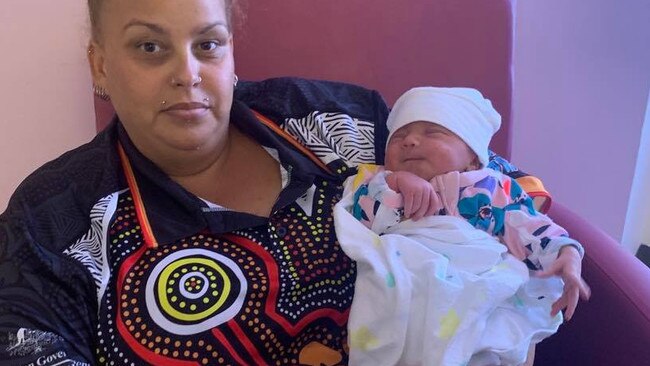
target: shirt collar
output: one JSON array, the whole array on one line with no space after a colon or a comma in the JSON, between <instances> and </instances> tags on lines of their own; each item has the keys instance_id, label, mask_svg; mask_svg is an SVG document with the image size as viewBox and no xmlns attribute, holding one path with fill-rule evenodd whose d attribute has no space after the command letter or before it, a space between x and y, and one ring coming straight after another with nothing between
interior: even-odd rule
<instances>
[{"instance_id":1,"label":"shirt collar","mask_svg":"<svg viewBox=\"0 0 650 366\"><path fill-rule=\"evenodd\" d=\"M213 233L223 233L245 228L258 226L267 222L267 218L245 213L211 209L207 203L192 194L171 179L151 161L139 152L118 120L118 138L131 165L134 178L139 190L151 231L159 244L168 244L206 230ZM283 189L274 207L273 212L293 202L310 188L316 176L332 179L336 177L325 171L295 146L290 143L276 127L265 124L244 104L235 100L231 111L230 122L262 145L276 150L281 164L291 174L288 186Z\"/></svg>"}]
</instances>

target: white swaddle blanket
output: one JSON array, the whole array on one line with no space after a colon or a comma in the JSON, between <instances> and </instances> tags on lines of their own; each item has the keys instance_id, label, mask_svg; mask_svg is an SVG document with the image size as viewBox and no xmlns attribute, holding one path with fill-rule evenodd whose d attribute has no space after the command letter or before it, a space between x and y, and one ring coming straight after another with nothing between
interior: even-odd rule
<instances>
[{"instance_id":1,"label":"white swaddle blanket","mask_svg":"<svg viewBox=\"0 0 650 366\"><path fill-rule=\"evenodd\" d=\"M529 278L526 266L506 252L506 247L486 233L474 228L463 219L451 216L430 216L417 221L406 220L390 228L386 234L379 236L367 228L348 212L354 198L348 193L335 208L335 226L339 242L346 254L358 263L354 297L349 320L350 365L448 365L459 366L484 364L474 354L489 355L504 365L517 365L525 361L529 344L538 342L556 332L562 320L561 314L550 317L551 304L562 294L562 280Z\"/></svg>"}]
</instances>

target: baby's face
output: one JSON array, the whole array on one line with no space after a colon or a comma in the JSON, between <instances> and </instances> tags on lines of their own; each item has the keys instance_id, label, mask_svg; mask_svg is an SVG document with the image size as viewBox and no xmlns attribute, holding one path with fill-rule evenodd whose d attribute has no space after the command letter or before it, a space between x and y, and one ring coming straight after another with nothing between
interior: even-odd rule
<instances>
[{"instance_id":1,"label":"baby's face","mask_svg":"<svg viewBox=\"0 0 650 366\"><path fill-rule=\"evenodd\" d=\"M463 171L479 169L480 165L478 158L465 142L453 133L445 128L434 123L422 121L415 121L400 128L393 134L388 142L386 153L385 165L388 170L395 171L408 171L428 181L435 176L452 171Z\"/></svg>"}]
</instances>

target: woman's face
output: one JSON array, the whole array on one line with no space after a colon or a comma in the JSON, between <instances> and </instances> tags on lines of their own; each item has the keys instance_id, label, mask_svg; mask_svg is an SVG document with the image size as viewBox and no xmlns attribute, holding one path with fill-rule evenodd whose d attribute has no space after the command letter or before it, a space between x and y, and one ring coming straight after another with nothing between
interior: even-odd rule
<instances>
[{"instance_id":1,"label":"woman's face","mask_svg":"<svg viewBox=\"0 0 650 366\"><path fill-rule=\"evenodd\" d=\"M194 150L215 147L226 133L232 101L234 76L233 41L223 0L110 0L103 3L100 18L100 39L90 57L95 83L106 90L121 120L134 143L145 155L165 153L176 150Z\"/></svg>"},{"instance_id":2,"label":"woman's face","mask_svg":"<svg viewBox=\"0 0 650 366\"><path fill-rule=\"evenodd\" d=\"M416 121L399 128L391 137L387 145L385 164L387 169L393 171L408 171L428 181L438 175L454 171L463 171L479 169L480 165L477 157L467 144L451 131L439 125L430 122Z\"/></svg>"}]
</instances>

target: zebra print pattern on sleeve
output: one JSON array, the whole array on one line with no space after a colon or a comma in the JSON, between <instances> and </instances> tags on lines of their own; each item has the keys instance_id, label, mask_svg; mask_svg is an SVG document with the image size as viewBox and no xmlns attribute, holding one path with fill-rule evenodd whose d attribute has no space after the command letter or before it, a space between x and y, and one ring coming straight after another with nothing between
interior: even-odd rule
<instances>
[{"instance_id":1,"label":"zebra print pattern on sleeve","mask_svg":"<svg viewBox=\"0 0 650 366\"><path fill-rule=\"evenodd\" d=\"M349 167L355 167L360 164L375 162L374 132L374 123L353 118L348 115L339 113L327 113L315 111L302 118L287 118L283 126L284 130L313 152L326 165L336 160L342 160Z\"/></svg>"},{"instance_id":2,"label":"zebra print pattern on sleeve","mask_svg":"<svg viewBox=\"0 0 650 366\"><path fill-rule=\"evenodd\" d=\"M107 245L108 229L112 218L117 206L118 192L110 195L99 200L95 206L91 209L90 216L91 225L89 231L80 238L63 253L78 261L88 270L95 282L97 289L98 304L100 302L106 289L110 275L107 254Z\"/></svg>"}]
</instances>

